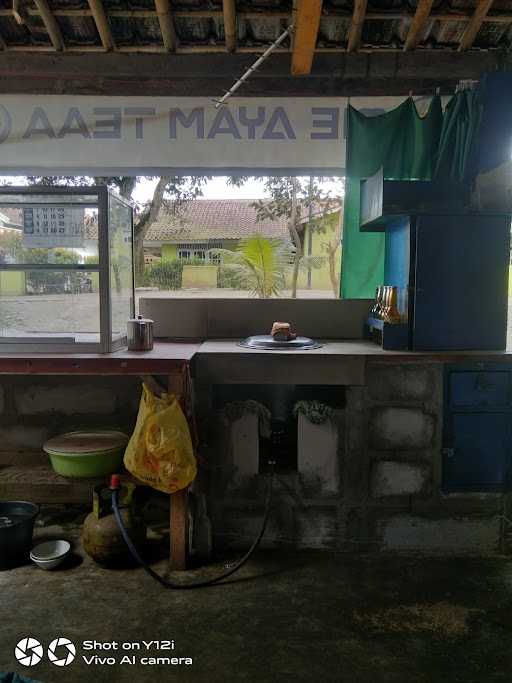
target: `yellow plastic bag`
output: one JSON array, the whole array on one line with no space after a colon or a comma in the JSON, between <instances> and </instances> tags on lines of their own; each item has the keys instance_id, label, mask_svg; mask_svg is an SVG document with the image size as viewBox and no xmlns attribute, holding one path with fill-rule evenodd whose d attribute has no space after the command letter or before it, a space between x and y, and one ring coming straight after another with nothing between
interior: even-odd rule
<instances>
[{"instance_id":1,"label":"yellow plastic bag","mask_svg":"<svg viewBox=\"0 0 512 683\"><path fill-rule=\"evenodd\" d=\"M188 486L197 475L197 466L188 424L179 403L174 395L165 394L161 397L155 396L149 388L144 384L136 425L125 452L124 463L127 470L144 483L158 490L168 493L173 493Z\"/></svg>"}]
</instances>

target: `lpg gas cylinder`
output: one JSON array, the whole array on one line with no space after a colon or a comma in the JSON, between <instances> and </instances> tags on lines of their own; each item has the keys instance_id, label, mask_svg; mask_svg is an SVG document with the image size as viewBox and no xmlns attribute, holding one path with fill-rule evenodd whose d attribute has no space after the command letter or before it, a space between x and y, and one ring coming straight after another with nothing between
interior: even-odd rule
<instances>
[{"instance_id":1,"label":"lpg gas cylinder","mask_svg":"<svg viewBox=\"0 0 512 683\"><path fill-rule=\"evenodd\" d=\"M111 506L111 490L104 486L98 486L94 488L93 499L93 510L84 520L82 539L84 549L89 556L100 564L107 566L120 566L133 564L134 561L122 536ZM130 538L138 549L142 549L146 541L147 528L136 503L135 496L136 487L132 484L123 484L119 494L122 520Z\"/></svg>"}]
</instances>

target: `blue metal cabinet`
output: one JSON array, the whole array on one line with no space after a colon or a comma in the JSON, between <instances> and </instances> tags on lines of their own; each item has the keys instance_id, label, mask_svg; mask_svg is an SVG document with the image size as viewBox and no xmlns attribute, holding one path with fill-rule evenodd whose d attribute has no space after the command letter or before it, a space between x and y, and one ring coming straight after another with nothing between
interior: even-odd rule
<instances>
[{"instance_id":1,"label":"blue metal cabinet","mask_svg":"<svg viewBox=\"0 0 512 683\"><path fill-rule=\"evenodd\" d=\"M465 350L476 349L485 350L504 349L506 345L510 221L509 217L469 215L431 216L419 215L416 220L416 237L412 334L412 348L418 350Z\"/></svg>"},{"instance_id":2,"label":"blue metal cabinet","mask_svg":"<svg viewBox=\"0 0 512 683\"><path fill-rule=\"evenodd\" d=\"M460 491L502 491L511 484L512 466L512 366L505 364L479 364L471 366L448 366L445 371L445 403L443 445L443 490L447 492Z\"/></svg>"},{"instance_id":3,"label":"blue metal cabinet","mask_svg":"<svg viewBox=\"0 0 512 683\"><path fill-rule=\"evenodd\" d=\"M466 189L459 187L455 189L441 183L413 181L384 181L380 171L361 186L361 232L385 231L384 285L396 286L398 290L398 306L406 333L400 336L401 348L416 350L498 350L506 347L508 285L511 215L476 213L470 210ZM386 333L384 328L381 342L386 349ZM375 326L372 319L368 327Z\"/></svg>"}]
</instances>

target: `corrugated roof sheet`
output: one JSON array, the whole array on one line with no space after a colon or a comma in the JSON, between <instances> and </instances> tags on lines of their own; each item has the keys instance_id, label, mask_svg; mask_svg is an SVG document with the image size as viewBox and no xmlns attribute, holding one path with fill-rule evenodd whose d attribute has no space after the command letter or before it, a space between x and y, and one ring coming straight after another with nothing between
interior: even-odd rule
<instances>
[{"instance_id":1,"label":"corrugated roof sheet","mask_svg":"<svg viewBox=\"0 0 512 683\"><path fill-rule=\"evenodd\" d=\"M223 49L225 40L222 4L221 0L177 0L170 3L179 48L203 50ZM163 49L162 36L153 0L103 0L114 42L120 48ZM360 49L401 49L419 0L369 0ZM292 15L292 0L257 0L253 2L237 0L237 40L239 49L259 48L275 40L288 23ZM456 48L476 6L476 0L436 0L419 47L435 50ZM102 48L100 37L86 0L49 0L67 47ZM33 0L26 2L28 15L25 25L17 24L12 14L12 0L0 0L0 34L8 46L29 46L52 47L47 32ZM317 45L318 49L345 49L353 11L353 2L348 0L324 0ZM475 39L473 49L512 48L512 0L495 0Z\"/></svg>"}]
</instances>

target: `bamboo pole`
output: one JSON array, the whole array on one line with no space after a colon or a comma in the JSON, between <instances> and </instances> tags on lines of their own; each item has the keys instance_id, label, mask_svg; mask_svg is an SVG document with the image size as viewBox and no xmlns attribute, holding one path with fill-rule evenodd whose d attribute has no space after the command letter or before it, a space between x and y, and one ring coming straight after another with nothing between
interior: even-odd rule
<instances>
[{"instance_id":1,"label":"bamboo pole","mask_svg":"<svg viewBox=\"0 0 512 683\"><path fill-rule=\"evenodd\" d=\"M475 40L484 20L490 9L493 3L493 0L479 0L474 13L468 25L465 30L460 42L458 49L460 51L464 51L471 48Z\"/></svg>"},{"instance_id":2,"label":"bamboo pole","mask_svg":"<svg viewBox=\"0 0 512 683\"><path fill-rule=\"evenodd\" d=\"M223 11L224 27L226 50L233 53L236 49L237 40L236 29L236 7L235 0L223 0Z\"/></svg>"},{"instance_id":3,"label":"bamboo pole","mask_svg":"<svg viewBox=\"0 0 512 683\"><path fill-rule=\"evenodd\" d=\"M347 47L347 52L354 52L358 50L360 45L363 27L366 15L367 4L367 0L355 0L352 20L349 32Z\"/></svg>"},{"instance_id":4,"label":"bamboo pole","mask_svg":"<svg viewBox=\"0 0 512 683\"><path fill-rule=\"evenodd\" d=\"M87 0L98 31L102 43L105 50L110 51L115 49L115 43L110 28L109 22L102 3L101 0Z\"/></svg>"},{"instance_id":5,"label":"bamboo pole","mask_svg":"<svg viewBox=\"0 0 512 683\"><path fill-rule=\"evenodd\" d=\"M65 46L61 31L55 17L52 12L48 4L47 0L35 0L35 3L49 36L54 49L57 51L63 51Z\"/></svg>"},{"instance_id":6,"label":"bamboo pole","mask_svg":"<svg viewBox=\"0 0 512 683\"><path fill-rule=\"evenodd\" d=\"M429 20L433 2L433 0L419 0L416 11L408 32L404 46L405 51L413 50L421 41L423 37Z\"/></svg>"},{"instance_id":7,"label":"bamboo pole","mask_svg":"<svg viewBox=\"0 0 512 683\"><path fill-rule=\"evenodd\" d=\"M155 0L156 9L164 46L165 50L168 52L175 51L177 42L175 29L171 13L171 10L169 0Z\"/></svg>"}]
</instances>

